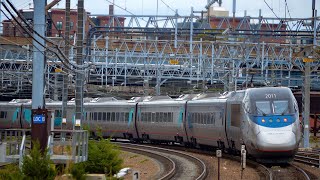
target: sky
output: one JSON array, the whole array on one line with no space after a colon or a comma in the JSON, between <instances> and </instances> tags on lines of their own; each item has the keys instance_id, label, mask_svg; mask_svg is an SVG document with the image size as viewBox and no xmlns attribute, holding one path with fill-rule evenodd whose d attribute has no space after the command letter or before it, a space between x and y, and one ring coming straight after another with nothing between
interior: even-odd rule
<instances>
[{"instance_id":1,"label":"sky","mask_svg":"<svg viewBox=\"0 0 320 180\"><path fill-rule=\"evenodd\" d=\"M92 14L108 14L108 6L114 1L115 4L123 8L121 9L115 6L115 14L118 15L130 14L123 9L125 9L135 15L174 15L173 10L178 10L179 15L191 15L191 7L193 7L195 11L205 10L205 5L207 4L207 0L84 0L85 4L85 9ZM248 16L257 17L259 14L259 9L262 9L262 16L267 17L276 17L270 9L271 7L278 17L285 17L285 13L286 12L286 17L290 17L289 12L292 17L297 18L307 18L312 16L312 0L236 0L236 16L243 16L246 9ZM33 0L11 0L18 9L27 9L33 6ZM232 6L233 0L222 0L222 7L228 10L230 15L232 14ZM63 0L53 8L65 8L65 0ZM71 0L71 8L76 9L77 7L77 0ZM318 16L320 16L320 1L316 0L316 9L319 11ZM285 11L285 1L290 12ZM49 4L52 0L48 0ZM214 6L218 6L217 2ZM270 5L270 8L266 5ZM164 3L168 5L167 7Z\"/></svg>"}]
</instances>

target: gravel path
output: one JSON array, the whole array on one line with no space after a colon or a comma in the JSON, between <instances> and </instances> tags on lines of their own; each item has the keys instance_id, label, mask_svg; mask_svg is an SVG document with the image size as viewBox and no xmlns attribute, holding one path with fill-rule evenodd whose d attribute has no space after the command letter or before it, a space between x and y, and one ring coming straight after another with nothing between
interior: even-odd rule
<instances>
[{"instance_id":1,"label":"gravel path","mask_svg":"<svg viewBox=\"0 0 320 180\"><path fill-rule=\"evenodd\" d=\"M158 163L154 160L148 157L127 152L123 152L121 155L124 161L124 167L130 167L134 170L140 172L140 176L142 180L147 179L145 180L154 179L156 176L158 171L160 171L160 167ZM241 179L241 172L240 163L225 159L222 158L220 162L221 178L222 180L226 179L227 180L232 180ZM217 163L218 163L217 158L212 156L193 153L188 153L204 161L207 165L208 175L206 179L211 180L219 179L217 177L218 172ZM259 176L255 170L247 166L243 173L243 179L250 180L254 180L259 179ZM128 174L125 178L125 180L131 180L133 175ZM192 174L197 173L193 170L191 170L190 178L192 179ZM189 162L186 162L181 165L189 164ZM188 168L187 166L183 168Z\"/></svg>"}]
</instances>

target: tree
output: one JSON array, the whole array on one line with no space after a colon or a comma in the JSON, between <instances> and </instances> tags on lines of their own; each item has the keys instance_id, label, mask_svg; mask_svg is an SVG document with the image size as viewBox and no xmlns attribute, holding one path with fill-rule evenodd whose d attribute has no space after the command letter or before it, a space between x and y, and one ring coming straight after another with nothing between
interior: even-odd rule
<instances>
[{"instance_id":1,"label":"tree","mask_svg":"<svg viewBox=\"0 0 320 180\"><path fill-rule=\"evenodd\" d=\"M25 175L26 179L38 180L42 180L44 179L49 180L53 180L55 177L56 173L54 169L52 161L50 160L50 156L48 153L48 149L47 149L42 153L40 149L40 145L38 141L37 141L33 143L33 147L31 151L30 150L30 155L25 155L23 159L22 172Z\"/></svg>"}]
</instances>

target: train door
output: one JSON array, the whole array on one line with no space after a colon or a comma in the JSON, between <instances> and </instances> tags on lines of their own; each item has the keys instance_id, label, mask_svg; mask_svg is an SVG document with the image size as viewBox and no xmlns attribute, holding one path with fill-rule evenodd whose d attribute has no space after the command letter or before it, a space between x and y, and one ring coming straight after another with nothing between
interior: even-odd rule
<instances>
[{"instance_id":1,"label":"train door","mask_svg":"<svg viewBox=\"0 0 320 180\"><path fill-rule=\"evenodd\" d=\"M228 143L230 149L240 149L243 140L241 130L241 119L243 115L242 109L241 106L242 104L239 102L233 102L227 101L227 113L226 128Z\"/></svg>"}]
</instances>

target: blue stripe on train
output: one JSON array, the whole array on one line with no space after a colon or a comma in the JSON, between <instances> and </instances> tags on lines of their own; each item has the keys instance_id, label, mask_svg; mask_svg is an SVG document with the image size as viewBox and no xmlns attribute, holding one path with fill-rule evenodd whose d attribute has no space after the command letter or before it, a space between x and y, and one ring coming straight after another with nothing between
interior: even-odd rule
<instances>
[{"instance_id":1,"label":"blue stripe on train","mask_svg":"<svg viewBox=\"0 0 320 180\"><path fill-rule=\"evenodd\" d=\"M129 111L128 123L128 127L131 125L133 117L134 109L135 108L131 108L130 113Z\"/></svg>"}]
</instances>

